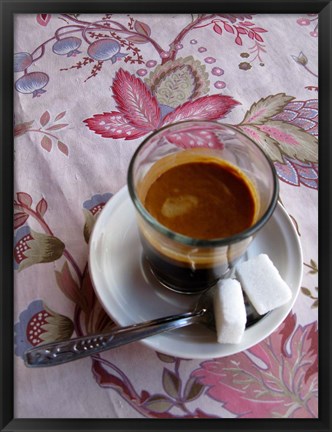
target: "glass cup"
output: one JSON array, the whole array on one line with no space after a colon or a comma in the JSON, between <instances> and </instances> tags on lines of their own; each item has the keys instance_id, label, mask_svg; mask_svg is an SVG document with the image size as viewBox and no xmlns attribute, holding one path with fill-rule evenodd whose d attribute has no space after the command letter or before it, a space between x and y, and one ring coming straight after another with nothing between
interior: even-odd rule
<instances>
[{"instance_id":1,"label":"glass cup","mask_svg":"<svg viewBox=\"0 0 332 432\"><path fill-rule=\"evenodd\" d=\"M259 146L233 126L210 121L194 120L170 124L147 137L137 149L132 158L128 172L128 190L136 211L139 233L143 248L143 254L150 266L151 270L161 283L172 290L186 294L196 294L212 286L221 278L229 277L235 264L243 255L254 237L270 218L276 206L279 189L278 180L273 164ZM175 231L164 225L149 213L144 204L144 196L148 189L158 176L158 170L165 172L175 164L189 161L202 160L202 158L212 158L216 160L225 161L240 170L253 185L257 200L256 214L251 226L228 237L206 239L190 237Z\"/></svg>"}]
</instances>

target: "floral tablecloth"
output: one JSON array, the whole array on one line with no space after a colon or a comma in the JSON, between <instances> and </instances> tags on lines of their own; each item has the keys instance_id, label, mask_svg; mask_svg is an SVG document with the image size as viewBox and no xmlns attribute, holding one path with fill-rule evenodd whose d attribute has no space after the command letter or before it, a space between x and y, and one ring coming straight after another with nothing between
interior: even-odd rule
<instances>
[{"instance_id":1,"label":"floral tablecloth","mask_svg":"<svg viewBox=\"0 0 332 432\"><path fill-rule=\"evenodd\" d=\"M14 268L15 344L15 418L316 418L318 414L318 265L317 261L318 103L318 17L314 14L249 15L211 14L154 15L74 14L18 14L15 18L14 98L15 124ZM97 356L53 368L27 369L21 355L28 348L46 341L54 341L89 333L108 331L114 325L98 303L92 287L87 266L89 234L104 204L126 183L126 174L131 155L145 136L165 124L192 118L210 119L235 125L259 144L274 162L280 182L280 199L298 231L303 249L303 279L299 296L290 314L270 336L247 351L227 357L202 360L187 360L158 353L137 342Z\"/></svg>"}]
</instances>

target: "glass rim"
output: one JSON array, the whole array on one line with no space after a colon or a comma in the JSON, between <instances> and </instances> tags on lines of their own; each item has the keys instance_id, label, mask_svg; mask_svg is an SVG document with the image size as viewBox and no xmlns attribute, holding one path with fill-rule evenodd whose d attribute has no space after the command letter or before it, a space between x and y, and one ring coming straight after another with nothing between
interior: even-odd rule
<instances>
[{"instance_id":1,"label":"glass rim","mask_svg":"<svg viewBox=\"0 0 332 432\"><path fill-rule=\"evenodd\" d=\"M127 180L128 192L135 207L139 214L155 229L169 238L182 244L187 246L212 247L220 247L225 246L242 241L252 236L257 232L265 225L272 215L277 204L279 192L279 185L276 170L271 160L261 148L255 142L242 132L235 127L231 125L215 121L203 120L196 120L194 119L171 123L157 130L148 135L136 149L131 159L128 169ZM272 197L268 206L265 212L255 224L245 230L231 236L211 239L201 239L188 236L173 231L162 224L147 211L141 202L135 190L133 178L133 172L134 164L139 153L149 140L164 130L184 123L206 123L213 124L230 129L246 138L256 147L266 160L271 170L273 181L273 188Z\"/></svg>"}]
</instances>

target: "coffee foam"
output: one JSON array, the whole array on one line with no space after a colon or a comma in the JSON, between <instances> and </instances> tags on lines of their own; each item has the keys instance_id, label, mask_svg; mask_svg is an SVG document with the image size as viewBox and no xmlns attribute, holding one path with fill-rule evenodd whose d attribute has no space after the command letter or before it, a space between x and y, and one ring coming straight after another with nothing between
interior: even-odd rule
<instances>
[{"instance_id":1,"label":"coffee foam","mask_svg":"<svg viewBox=\"0 0 332 432\"><path fill-rule=\"evenodd\" d=\"M164 256L171 260L188 265L200 267L207 267L222 263L228 263L242 255L253 238L248 238L242 241L225 247L197 247L179 243L178 241L157 231L148 223L139 217L138 223L142 234L154 249ZM196 149L185 150L166 156L154 163L137 186L137 190L138 196L143 205L149 189L156 179L171 168L177 165L186 164L192 162L201 162L216 163L230 167L239 174L250 190L255 200L255 208L254 223L256 222L259 212L259 199L255 188L252 182L238 167L227 161L222 159L217 151L210 149ZM172 197L166 200L161 210L163 214L169 217L174 217L193 209L197 203L197 198L193 195L181 195L177 201Z\"/></svg>"},{"instance_id":2,"label":"coffee foam","mask_svg":"<svg viewBox=\"0 0 332 432\"><path fill-rule=\"evenodd\" d=\"M161 210L162 215L168 218L173 218L182 215L191 211L198 205L198 198L193 195L185 194L187 195L180 195L175 197L171 197L167 198L162 207Z\"/></svg>"}]
</instances>

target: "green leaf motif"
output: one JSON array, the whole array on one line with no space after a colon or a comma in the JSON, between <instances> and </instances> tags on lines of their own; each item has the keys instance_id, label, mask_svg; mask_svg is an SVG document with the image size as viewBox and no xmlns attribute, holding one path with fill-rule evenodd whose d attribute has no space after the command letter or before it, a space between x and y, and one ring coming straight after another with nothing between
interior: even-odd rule
<instances>
[{"instance_id":1,"label":"green leaf motif","mask_svg":"<svg viewBox=\"0 0 332 432\"><path fill-rule=\"evenodd\" d=\"M283 121L271 120L260 126L259 129L267 134L276 141L281 151L288 156L292 158L295 158L303 162L312 162L316 163L318 160L318 143L317 138L296 126Z\"/></svg>"},{"instance_id":2,"label":"green leaf motif","mask_svg":"<svg viewBox=\"0 0 332 432\"><path fill-rule=\"evenodd\" d=\"M301 287L301 292L305 295L309 297L311 297L311 292L308 288L304 287Z\"/></svg>"},{"instance_id":3,"label":"green leaf motif","mask_svg":"<svg viewBox=\"0 0 332 432\"><path fill-rule=\"evenodd\" d=\"M154 412L161 413L168 411L173 405L173 403L165 397L162 395L155 395L148 399L144 404L145 407Z\"/></svg>"},{"instance_id":4,"label":"green leaf motif","mask_svg":"<svg viewBox=\"0 0 332 432\"><path fill-rule=\"evenodd\" d=\"M276 161L282 163L284 163L281 152L278 146L278 143L266 133L260 130L257 126L253 125L246 125L248 124L239 126L239 127L246 135L257 143L265 153L269 156L272 161Z\"/></svg>"},{"instance_id":5,"label":"green leaf motif","mask_svg":"<svg viewBox=\"0 0 332 432\"><path fill-rule=\"evenodd\" d=\"M180 388L180 382L178 376L173 372L168 369L164 368L163 375L163 385L165 390L171 397L176 398L178 397Z\"/></svg>"},{"instance_id":6,"label":"green leaf motif","mask_svg":"<svg viewBox=\"0 0 332 432\"><path fill-rule=\"evenodd\" d=\"M202 393L204 388L204 384L199 383L196 377L192 377L187 381L184 392L184 397L187 402L198 398Z\"/></svg>"},{"instance_id":7,"label":"green leaf motif","mask_svg":"<svg viewBox=\"0 0 332 432\"><path fill-rule=\"evenodd\" d=\"M89 243L90 236L95 222L95 218L94 217L90 211L86 209L83 209L83 211L85 219L85 223L83 232L84 238L87 244Z\"/></svg>"},{"instance_id":8,"label":"green leaf motif","mask_svg":"<svg viewBox=\"0 0 332 432\"><path fill-rule=\"evenodd\" d=\"M312 274L314 274L318 273L318 265L315 260L311 259L310 262L310 266L311 264L312 270L308 273Z\"/></svg>"},{"instance_id":9,"label":"green leaf motif","mask_svg":"<svg viewBox=\"0 0 332 432\"><path fill-rule=\"evenodd\" d=\"M171 356L163 354L164 353L158 353L157 351L157 355L161 361L168 363L173 363L175 362L175 358Z\"/></svg>"},{"instance_id":10,"label":"green leaf motif","mask_svg":"<svg viewBox=\"0 0 332 432\"><path fill-rule=\"evenodd\" d=\"M291 96L288 96L284 93L280 93L275 95L271 95L265 98L261 98L258 102L254 103L251 107L246 113L244 118L240 124L254 124L258 125L263 124L272 117L281 112L287 104L295 98Z\"/></svg>"}]
</instances>

